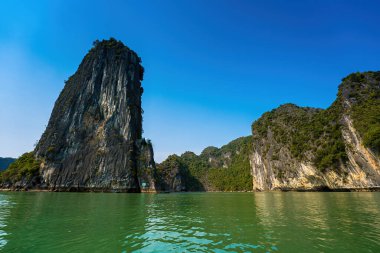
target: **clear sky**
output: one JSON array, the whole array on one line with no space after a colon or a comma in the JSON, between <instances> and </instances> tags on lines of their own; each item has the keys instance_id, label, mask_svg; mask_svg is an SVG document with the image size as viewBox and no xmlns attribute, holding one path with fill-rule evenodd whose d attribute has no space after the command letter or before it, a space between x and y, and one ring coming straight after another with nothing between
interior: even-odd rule
<instances>
[{"instance_id":1,"label":"clear sky","mask_svg":"<svg viewBox=\"0 0 380 253\"><path fill-rule=\"evenodd\" d=\"M143 102L144 116L144 135L153 141L156 161L161 161L168 155L174 153L180 154L188 150L198 153L208 146L221 146L238 137L249 135L252 122L265 112L289 101L298 105L326 108L335 98L341 78L354 71L380 70L380 1L309 1L305 0L293 1L183 0L77 1L25 1L1 0L0 5L0 156L16 157L32 149L44 130L54 104L67 78L75 72L82 59L91 47L94 40L112 37L122 41L141 56L145 70Z\"/></svg>"}]
</instances>

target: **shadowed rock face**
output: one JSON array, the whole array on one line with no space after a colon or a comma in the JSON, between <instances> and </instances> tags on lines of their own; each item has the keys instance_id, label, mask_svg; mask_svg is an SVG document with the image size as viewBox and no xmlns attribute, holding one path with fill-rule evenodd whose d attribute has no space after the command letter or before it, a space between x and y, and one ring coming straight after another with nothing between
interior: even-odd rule
<instances>
[{"instance_id":1,"label":"shadowed rock face","mask_svg":"<svg viewBox=\"0 0 380 253\"><path fill-rule=\"evenodd\" d=\"M143 92L141 85L144 70L137 54L118 41L112 39L107 41L95 42L93 47L85 57L74 75L70 77L56 102L47 127L35 150L35 155L43 161L40 172L42 180L41 187L57 190L102 190L133 192L140 192L143 183L145 190L155 190L153 177L155 168L151 144L142 139L142 119L141 96Z\"/></svg>"}]
</instances>

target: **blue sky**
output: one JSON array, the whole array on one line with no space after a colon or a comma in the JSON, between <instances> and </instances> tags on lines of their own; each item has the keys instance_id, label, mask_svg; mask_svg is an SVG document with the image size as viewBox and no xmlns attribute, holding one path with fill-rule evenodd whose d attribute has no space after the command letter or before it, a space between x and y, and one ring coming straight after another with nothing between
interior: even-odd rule
<instances>
[{"instance_id":1,"label":"blue sky","mask_svg":"<svg viewBox=\"0 0 380 253\"><path fill-rule=\"evenodd\" d=\"M341 78L354 71L380 70L380 3L376 1L236 1L169 0L144 1L140 0L126 1L4 1L0 3L0 156L16 157L32 149L44 130L55 102L67 78L75 72L81 60L91 47L94 40L112 37L121 40L141 56L145 70L143 104L144 112L144 136L153 141L156 161L161 161L168 155L174 153L180 154L188 150L198 153L208 146L221 146L240 136L249 135L251 123L263 113L284 103L291 102L299 105L326 108L335 98Z\"/></svg>"}]
</instances>

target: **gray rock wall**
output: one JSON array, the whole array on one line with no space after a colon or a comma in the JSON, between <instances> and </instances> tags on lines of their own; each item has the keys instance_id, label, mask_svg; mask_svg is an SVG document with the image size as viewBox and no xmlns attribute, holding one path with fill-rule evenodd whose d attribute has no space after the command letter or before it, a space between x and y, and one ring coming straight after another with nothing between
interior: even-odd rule
<instances>
[{"instance_id":1,"label":"gray rock wall","mask_svg":"<svg viewBox=\"0 0 380 253\"><path fill-rule=\"evenodd\" d=\"M153 150L142 145L142 119L141 96L143 92L141 85L144 70L140 63L141 61L137 54L118 41L112 39L107 41L97 42L83 60L75 74L68 79L55 105L47 127L35 149L35 155L43 161L41 168L42 182L41 187L56 190L74 191L81 190L116 191L129 192L141 192L141 186L139 180L143 176L140 170L147 168L154 170ZM144 165L140 160L140 156L151 156ZM154 188L154 184L150 182L150 186Z\"/></svg>"}]
</instances>

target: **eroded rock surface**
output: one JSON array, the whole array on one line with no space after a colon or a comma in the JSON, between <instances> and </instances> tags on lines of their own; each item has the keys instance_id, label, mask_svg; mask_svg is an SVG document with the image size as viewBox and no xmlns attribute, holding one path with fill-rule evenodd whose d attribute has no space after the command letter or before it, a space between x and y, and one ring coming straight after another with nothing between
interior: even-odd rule
<instances>
[{"instance_id":1,"label":"eroded rock surface","mask_svg":"<svg viewBox=\"0 0 380 253\"><path fill-rule=\"evenodd\" d=\"M55 190L72 191L89 190L131 192L155 191L155 183L152 176L155 170L152 147L150 143L142 139L142 116L141 97L143 90L141 83L144 71L140 59L137 54L118 41L111 39L100 42L95 42L93 47L85 57L74 75L67 80L65 86L56 102L47 127L35 149L35 156L43 161L40 171L41 175L41 187Z\"/></svg>"}]
</instances>

